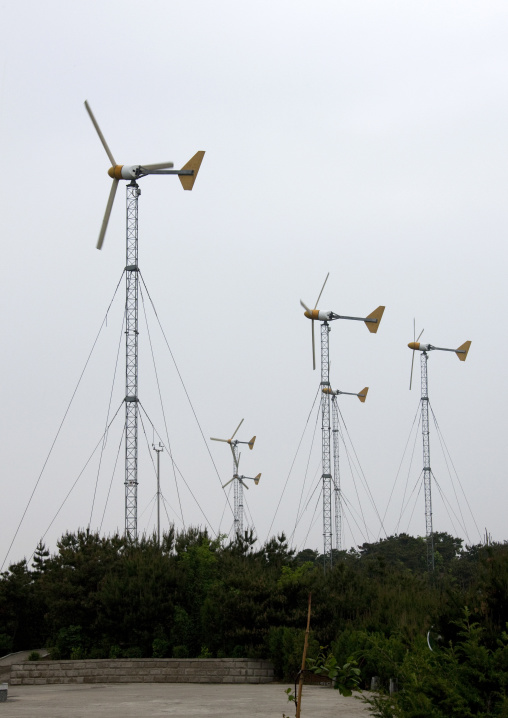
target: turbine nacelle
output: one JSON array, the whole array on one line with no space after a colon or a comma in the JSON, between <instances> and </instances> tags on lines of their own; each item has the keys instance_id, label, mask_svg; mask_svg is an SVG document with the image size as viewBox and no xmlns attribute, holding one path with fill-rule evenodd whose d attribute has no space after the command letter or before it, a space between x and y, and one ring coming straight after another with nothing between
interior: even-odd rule
<instances>
[{"instance_id":1,"label":"turbine nacelle","mask_svg":"<svg viewBox=\"0 0 508 718\"><path fill-rule=\"evenodd\" d=\"M322 393L334 396L343 395L348 395L357 396L362 403L364 403L366 399L369 387L363 388L359 393L347 392L339 390L334 390L330 387L322 387Z\"/></svg>"},{"instance_id":2,"label":"turbine nacelle","mask_svg":"<svg viewBox=\"0 0 508 718\"><path fill-rule=\"evenodd\" d=\"M429 344L425 344L418 342L414 341L407 344L409 348L414 351L426 352L434 350L454 352L461 361L465 361L466 360L471 343L471 341L467 341L458 348L456 349L437 347L433 345Z\"/></svg>"},{"instance_id":3,"label":"turbine nacelle","mask_svg":"<svg viewBox=\"0 0 508 718\"><path fill-rule=\"evenodd\" d=\"M140 165L116 165L108 168L108 175L113 179L122 180L132 180L138 179L150 173L149 169ZM163 164L165 168L172 168L174 163L168 162Z\"/></svg>"},{"instance_id":4,"label":"turbine nacelle","mask_svg":"<svg viewBox=\"0 0 508 718\"><path fill-rule=\"evenodd\" d=\"M338 315L336 315L331 311L325 311L316 309L312 310L308 309L304 312L304 316L314 321L314 320L325 322L333 320L334 318L338 318Z\"/></svg>"},{"instance_id":5,"label":"turbine nacelle","mask_svg":"<svg viewBox=\"0 0 508 718\"><path fill-rule=\"evenodd\" d=\"M408 342L408 347L413 350L424 351L429 351L435 348L431 345L429 344L425 344L418 342L410 342L409 344Z\"/></svg>"}]
</instances>

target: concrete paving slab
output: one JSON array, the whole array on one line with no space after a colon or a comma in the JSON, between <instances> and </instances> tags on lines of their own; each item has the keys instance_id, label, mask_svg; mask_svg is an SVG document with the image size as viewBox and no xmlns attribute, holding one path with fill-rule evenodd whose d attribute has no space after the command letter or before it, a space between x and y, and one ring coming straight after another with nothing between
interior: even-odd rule
<instances>
[{"instance_id":1,"label":"concrete paving slab","mask_svg":"<svg viewBox=\"0 0 508 718\"><path fill-rule=\"evenodd\" d=\"M222 718L240 718L253 716L257 718L282 718L283 713L291 718L295 713L294 704L288 702L284 692L288 684L271 684L258 685L180 684L116 684L9 686L7 701L0 706L0 718L99 718L193 718L207 716ZM330 718L337 715L343 718L365 718L370 715L362 701L353 697L345 698L331 688L316 686L304 686L301 718Z\"/></svg>"}]
</instances>

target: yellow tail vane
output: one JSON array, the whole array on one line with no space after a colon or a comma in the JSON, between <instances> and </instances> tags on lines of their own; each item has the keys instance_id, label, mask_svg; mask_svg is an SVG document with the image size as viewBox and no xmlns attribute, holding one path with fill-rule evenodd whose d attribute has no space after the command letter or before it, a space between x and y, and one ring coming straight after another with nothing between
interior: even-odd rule
<instances>
[{"instance_id":1,"label":"yellow tail vane","mask_svg":"<svg viewBox=\"0 0 508 718\"><path fill-rule=\"evenodd\" d=\"M365 402L369 388L370 387L366 387L360 391L358 395L359 400L363 403Z\"/></svg>"},{"instance_id":2,"label":"yellow tail vane","mask_svg":"<svg viewBox=\"0 0 508 718\"><path fill-rule=\"evenodd\" d=\"M254 479L255 484L258 485L261 477L261 473L259 473Z\"/></svg>"},{"instance_id":3,"label":"yellow tail vane","mask_svg":"<svg viewBox=\"0 0 508 718\"><path fill-rule=\"evenodd\" d=\"M385 308L384 306L380 306L365 318L367 319L373 319L378 320L375 322L365 322L368 329L371 333L377 333Z\"/></svg>"},{"instance_id":4,"label":"yellow tail vane","mask_svg":"<svg viewBox=\"0 0 508 718\"><path fill-rule=\"evenodd\" d=\"M471 343L471 341L467 341L462 345L456 350L455 350L459 359L459 360L464 361L466 360L467 356Z\"/></svg>"},{"instance_id":5,"label":"yellow tail vane","mask_svg":"<svg viewBox=\"0 0 508 718\"><path fill-rule=\"evenodd\" d=\"M254 435L248 444L250 450L252 450L256 439L256 435L255 437Z\"/></svg>"},{"instance_id":6,"label":"yellow tail vane","mask_svg":"<svg viewBox=\"0 0 508 718\"><path fill-rule=\"evenodd\" d=\"M180 181L184 190L192 190L195 181L201 165L205 152L203 151L199 151L180 169L185 170L194 170L193 175L179 175Z\"/></svg>"}]
</instances>

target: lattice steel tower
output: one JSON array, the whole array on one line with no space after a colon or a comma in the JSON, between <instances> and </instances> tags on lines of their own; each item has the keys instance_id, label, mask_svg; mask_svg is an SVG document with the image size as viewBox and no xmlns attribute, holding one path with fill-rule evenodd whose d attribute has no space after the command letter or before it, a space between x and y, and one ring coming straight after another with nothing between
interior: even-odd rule
<instances>
[{"instance_id":1,"label":"lattice steel tower","mask_svg":"<svg viewBox=\"0 0 508 718\"><path fill-rule=\"evenodd\" d=\"M425 508L425 522L427 557L427 569L430 573L434 571L435 564L434 559L433 526L432 503L432 473L430 463L429 401L427 364L429 351L436 350L454 352L461 361L465 361L471 344L469 340L456 349L448 349L414 341L407 344L413 351L410 380L410 390L412 386L412 379L415 351L422 352L420 357L421 367L421 414L423 449L423 473ZM423 329L418 338L422 337Z\"/></svg>"},{"instance_id":2,"label":"lattice steel tower","mask_svg":"<svg viewBox=\"0 0 508 718\"><path fill-rule=\"evenodd\" d=\"M366 317L355 317L339 315L331 311L318 310L317 307L329 275L328 273L315 305L314 309L309 309L301 299L300 303L305 310L304 315L312 321L312 340L313 366L315 370L315 349L314 326L315 321L323 322L321 326L321 390L329 388L329 322L340 319L363 321L371 333L377 332L385 307L381 306ZM322 390L321 403L322 427L322 481L323 503L323 565L325 571L332 566L332 530L331 507L331 484L332 480L330 458L330 395Z\"/></svg>"},{"instance_id":3,"label":"lattice steel tower","mask_svg":"<svg viewBox=\"0 0 508 718\"><path fill-rule=\"evenodd\" d=\"M322 440L322 481L323 503L323 552L325 569L332 566L332 521L331 498L331 484L332 480L330 454L330 397L329 393L321 391ZM321 326L321 389L329 388L329 336L330 328L328 322L324 322Z\"/></svg>"},{"instance_id":4,"label":"lattice steel tower","mask_svg":"<svg viewBox=\"0 0 508 718\"><path fill-rule=\"evenodd\" d=\"M98 250L102 247L119 181L124 180L130 181L127 188L126 249L126 299L125 303L126 345L125 418L125 535L134 542L137 538L138 437L138 279L139 275L138 254L138 199L141 192L136 181L148 175L178 175L184 190L192 190L196 178L204 156L204 151L199 151L179 170L172 170L173 162L138 165L118 165L111 152L89 105L85 100L86 109L112 165L108 170L108 174L113 180L97 244Z\"/></svg>"},{"instance_id":5,"label":"lattice steel tower","mask_svg":"<svg viewBox=\"0 0 508 718\"><path fill-rule=\"evenodd\" d=\"M430 571L434 571L434 555L433 536L432 513L431 479L430 456L429 425L429 401L428 397L427 352L423 351L420 357L421 367L421 413L423 448L423 472L424 486L425 508L425 519L427 554L427 566Z\"/></svg>"},{"instance_id":6,"label":"lattice steel tower","mask_svg":"<svg viewBox=\"0 0 508 718\"><path fill-rule=\"evenodd\" d=\"M126 281L125 323L126 346L125 403L125 534L134 541L137 537L137 497L138 475L138 301L139 279L138 254L138 199L141 192L134 179L127 186L127 202L126 265L125 269Z\"/></svg>"},{"instance_id":7,"label":"lattice steel tower","mask_svg":"<svg viewBox=\"0 0 508 718\"><path fill-rule=\"evenodd\" d=\"M333 482L334 504L335 546L337 551L342 550L342 495L340 473L340 458L339 413L337 399L337 395L348 395L357 396L363 404L366 399L369 387L366 387L358 393L346 392L338 390L333 390L329 387L322 387L322 394L331 395L332 429L333 465Z\"/></svg>"}]
</instances>

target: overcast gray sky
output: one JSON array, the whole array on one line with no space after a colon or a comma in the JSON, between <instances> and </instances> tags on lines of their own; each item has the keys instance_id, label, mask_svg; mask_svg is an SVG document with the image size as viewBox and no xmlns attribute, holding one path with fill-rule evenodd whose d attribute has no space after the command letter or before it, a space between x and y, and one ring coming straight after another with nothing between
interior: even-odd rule
<instances>
[{"instance_id":1,"label":"overcast gray sky","mask_svg":"<svg viewBox=\"0 0 508 718\"><path fill-rule=\"evenodd\" d=\"M148 177L140 182L140 267L205 437L228 437L244 416L240 439L257 435L255 450L242 453L242 472L263 478L245 494L249 513L261 541L271 532L293 533L298 504L318 485L292 539L296 547L323 547L319 499L320 422L312 451L315 409L291 473L290 469L318 387L320 373L312 371L309 321L302 314L299 298L313 306L327 272L331 273L319 307L361 317L382 304L387 308L377 336L357 322L334 321L330 338L331 384L348 392L370 386L366 404L342 396L341 410L379 514L383 516L419 403L419 362L412 393L408 392L413 318L427 343L455 348L469 338L473 345L465 364L451 354L433 352L429 359L429 397L475 519L461 502L467 535L444 504L459 512L435 428L431 427L431 463L440 488L434 487L434 528L477 541L486 527L497 541L506 539L505 293L508 94L508 7L505 2L433 1L298 2L169 1L41 2L2 2L0 136L2 162L3 316L0 542L2 561L33 490L125 264L125 188L121 184L102 253L94 249L109 190L108 161L82 103L88 98L117 161L124 164L171 160L180 167L199 149L207 152L193 192L183 192L176 177ZM111 391L113 414L124 396L122 362L112 383L123 312L123 281L97 346L10 553L9 562L30 555L103 433ZM216 473L164 342L152 317L149 323L173 457L214 531L229 532L233 518L220 485L232 475L228 446L208 443L221 478ZM62 532L88 526L97 481L91 528L99 527L112 480L102 531L123 530L123 457L112 471L122 431L122 407L99 468L96 453L45 537L52 549ZM412 470L402 467L383 530L425 534L423 495L419 489L421 434L417 435ZM345 497L366 517L359 530L349 516L344 542L349 546L384 535L366 492L358 485L358 498L343 450L342 484ZM164 438L165 432L144 318L140 327L140 400ZM155 479L142 429L140 433L139 528L153 530ZM166 450L161 457L162 485L170 517L182 526L177 488ZM185 524L205 526L204 515L180 477L178 486ZM398 522L405 483L411 504Z\"/></svg>"}]
</instances>

